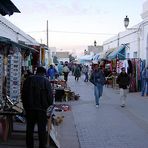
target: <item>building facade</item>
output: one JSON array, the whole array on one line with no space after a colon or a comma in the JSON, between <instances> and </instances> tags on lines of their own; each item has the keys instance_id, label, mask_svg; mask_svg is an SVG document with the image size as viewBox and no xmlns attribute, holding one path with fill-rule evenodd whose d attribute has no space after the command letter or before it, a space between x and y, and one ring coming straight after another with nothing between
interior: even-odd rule
<instances>
[{"instance_id":1,"label":"building facade","mask_svg":"<svg viewBox=\"0 0 148 148\"><path fill-rule=\"evenodd\" d=\"M104 40L103 47L104 51L106 51L112 48L116 48L122 45L122 44L126 45L126 58L139 58L143 60L146 60L146 64L148 65L148 0L143 3L143 11L141 15L141 16L143 20L138 24L137 24L131 28L124 30L126 31L120 32L115 36L105 41Z\"/></svg>"},{"instance_id":2,"label":"building facade","mask_svg":"<svg viewBox=\"0 0 148 148\"><path fill-rule=\"evenodd\" d=\"M14 25L9 21L2 16L0 14L0 36L8 38L17 43L20 41L23 42L28 45L39 45L39 43L34 39L30 36L28 35L24 32Z\"/></svg>"}]
</instances>

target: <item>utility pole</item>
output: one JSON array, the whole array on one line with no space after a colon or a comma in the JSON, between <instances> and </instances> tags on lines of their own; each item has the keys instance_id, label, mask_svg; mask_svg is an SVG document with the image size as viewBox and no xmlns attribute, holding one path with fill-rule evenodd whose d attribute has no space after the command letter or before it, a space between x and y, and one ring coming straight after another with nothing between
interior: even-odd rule
<instances>
[{"instance_id":1,"label":"utility pole","mask_svg":"<svg viewBox=\"0 0 148 148\"><path fill-rule=\"evenodd\" d=\"M47 48L48 46L48 19L47 21Z\"/></svg>"}]
</instances>

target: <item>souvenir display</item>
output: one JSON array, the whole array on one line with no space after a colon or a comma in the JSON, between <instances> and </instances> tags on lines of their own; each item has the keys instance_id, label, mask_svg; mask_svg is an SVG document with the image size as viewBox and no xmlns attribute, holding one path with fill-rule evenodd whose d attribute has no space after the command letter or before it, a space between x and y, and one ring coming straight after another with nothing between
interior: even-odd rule
<instances>
[{"instance_id":1,"label":"souvenir display","mask_svg":"<svg viewBox=\"0 0 148 148\"><path fill-rule=\"evenodd\" d=\"M16 53L8 55L8 59L7 72L7 76L6 89L7 89L6 93L10 98L13 102L18 102L20 98L21 94L20 96L21 76L21 56L20 52L16 52Z\"/></svg>"},{"instance_id":2,"label":"souvenir display","mask_svg":"<svg viewBox=\"0 0 148 148\"><path fill-rule=\"evenodd\" d=\"M3 56L4 55L0 54L0 98L1 102L3 98L2 99L3 95L3 77L4 73L3 68L4 64L3 63Z\"/></svg>"}]
</instances>

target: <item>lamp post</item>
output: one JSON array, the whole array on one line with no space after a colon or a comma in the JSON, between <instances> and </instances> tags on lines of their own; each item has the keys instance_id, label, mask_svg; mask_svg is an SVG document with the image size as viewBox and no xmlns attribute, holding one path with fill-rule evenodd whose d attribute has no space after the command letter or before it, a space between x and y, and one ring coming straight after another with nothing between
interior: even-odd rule
<instances>
[{"instance_id":1,"label":"lamp post","mask_svg":"<svg viewBox=\"0 0 148 148\"><path fill-rule=\"evenodd\" d=\"M136 28L127 28L129 24L130 21L127 15L124 19L124 25L127 30L135 30L136 33L137 31L137 48L138 46L137 55L139 59L140 57L140 29L143 24L143 23L138 26L140 27Z\"/></svg>"},{"instance_id":2,"label":"lamp post","mask_svg":"<svg viewBox=\"0 0 148 148\"><path fill-rule=\"evenodd\" d=\"M137 31L137 37L138 43L137 41L138 45L138 58L140 58L140 40L141 42L140 38L140 34L142 30L142 27L146 25L147 23L148 25L148 20L144 21L141 23L140 24L137 28L127 28L129 24L129 19L127 15L124 19L124 25L127 30L135 30L136 33ZM148 66L148 41L147 43L148 39L148 33L147 35L146 39L147 37L146 42L146 63Z\"/></svg>"},{"instance_id":3,"label":"lamp post","mask_svg":"<svg viewBox=\"0 0 148 148\"><path fill-rule=\"evenodd\" d=\"M129 19L127 15L124 19L124 25L126 29L127 29L127 28L129 24Z\"/></svg>"}]
</instances>

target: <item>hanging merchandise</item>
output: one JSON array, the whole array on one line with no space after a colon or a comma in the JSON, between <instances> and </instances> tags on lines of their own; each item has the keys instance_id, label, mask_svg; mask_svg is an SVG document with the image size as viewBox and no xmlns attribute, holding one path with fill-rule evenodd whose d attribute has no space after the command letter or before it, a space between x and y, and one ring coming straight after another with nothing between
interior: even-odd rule
<instances>
[{"instance_id":1,"label":"hanging merchandise","mask_svg":"<svg viewBox=\"0 0 148 148\"><path fill-rule=\"evenodd\" d=\"M3 62L3 56L4 55L0 54L0 102L2 102L3 98L3 80L4 74L4 70L3 65L4 67Z\"/></svg>"},{"instance_id":2,"label":"hanging merchandise","mask_svg":"<svg viewBox=\"0 0 148 148\"><path fill-rule=\"evenodd\" d=\"M7 94L13 102L18 102L20 98L21 78L21 53L19 52L17 52L13 54L9 54L8 57L7 75L6 78L7 76L7 80L6 87L7 91L6 92Z\"/></svg>"},{"instance_id":3,"label":"hanging merchandise","mask_svg":"<svg viewBox=\"0 0 148 148\"><path fill-rule=\"evenodd\" d=\"M112 65L111 63L112 67L112 71L114 69L116 69L117 65L117 59L114 59L111 61Z\"/></svg>"},{"instance_id":4,"label":"hanging merchandise","mask_svg":"<svg viewBox=\"0 0 148 148\"><path fill-rule=\"evenodd\" d=\"M141 67L141 60L139 59L133 59L131 60L132 66L132 72L131 77L130 88L130 92L136 92L141 90L141 79L140 75Z\"/></svg>"},{"instance_id":5,"label":"hanging merchandise","mask_svg":"<svg viewBox=\"0 0 148 148\"><path fill-rule=\"evenodd\" d=\"M141 67L140 69L141 60L139 59L137 62L137 90L140 91L141 91L141 82L140 71Z\"/></svg>"},{"instance_id":6,"label":"hanging merchandise","mask_svg":"<svg viewBox=\"0 0 148 148\"><path fill-rule=\"evenodd\" d=\"M122 60L117 60L117 73L120 73L121 71L121 69L123 66L124 61Z\"/></svg>"},{"instance_id":7,"label":"hanging merchandise","mask_svg":"<svg viewBox=\"0 0 148 148\"><path fill-rule=\"evenodd\" d=\"M132 63L130 59L127 60L128 63L127 72L129 75L133 73L133 68Z\"/></svg>"}]
</instances>

